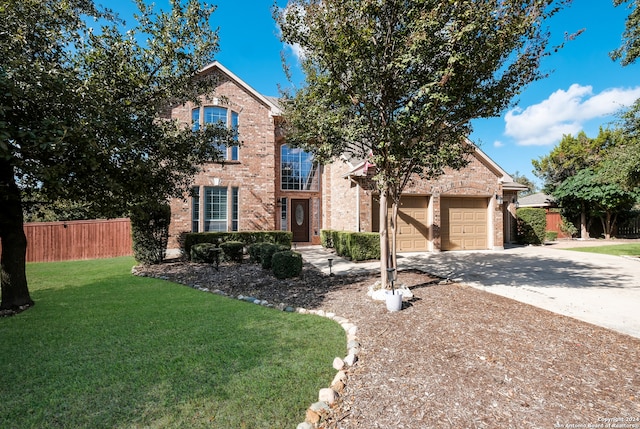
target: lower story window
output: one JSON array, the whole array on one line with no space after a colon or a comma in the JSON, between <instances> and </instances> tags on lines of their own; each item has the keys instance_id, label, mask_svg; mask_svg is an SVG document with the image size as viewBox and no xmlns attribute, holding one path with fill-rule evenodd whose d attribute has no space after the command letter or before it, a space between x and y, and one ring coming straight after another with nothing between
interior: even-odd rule
<instances>
[{"instance_id":1,"label":"lower story window","mask_svg":"<svg viewBox=\"0 0 640 429\"><path fill-rule=\"evenodd\" d=\"M238 188L216 187L204 187L204 198L201 204L199 193L193 192L192 203L192 211L193 215L192 228L194 232L200 231L205 232L216 232L237 231L239 222ZM202 219L202 226L200 226L199 219Z\"/></svg>"}]
</instances>

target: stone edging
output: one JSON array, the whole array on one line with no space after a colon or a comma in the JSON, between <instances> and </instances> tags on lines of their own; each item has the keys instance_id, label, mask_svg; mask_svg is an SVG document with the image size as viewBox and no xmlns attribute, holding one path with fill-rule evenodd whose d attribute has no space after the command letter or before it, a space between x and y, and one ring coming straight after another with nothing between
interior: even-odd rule
<instances>
[{"instance_id":1,"label":"stone edging","mask_svg":"<svg viewBox=\"0 0 640 429\"><path fill-rule=\"evenodd\" d=\"M301 307L295 308L282 303L276 305L254 297L238 295L237 299L243 301L286 312L295 312L301 314L310 314L328 318L340 324L345 331L347 338L347 356L343 358L336 357L333 362L333 367L337 372L329 387L321 389L318 394L318 401L311 404L306 413L305 421L297 425L297 429L315 429L322 420L327 417L331 410L331 406L335 404L346 385L348 377L349 368L357 363L360 344L356 336L358 328L346 318L338 316L334 313L321 310L309 310ZM212 290L196 285L188 285L195 289L231 298L235 298L220 289ZM140 275L135 266L131 269L133 275Z\"/></svg>"}]
</instances>

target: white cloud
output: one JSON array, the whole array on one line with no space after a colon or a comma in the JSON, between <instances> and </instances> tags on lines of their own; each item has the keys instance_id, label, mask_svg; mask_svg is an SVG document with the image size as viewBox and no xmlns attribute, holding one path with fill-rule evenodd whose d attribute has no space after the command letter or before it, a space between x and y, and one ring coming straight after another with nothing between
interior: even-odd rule
<instances>
[{"instance_id":1,"label":"white cloud","mask_svg":"<svg viewBox=\"0 0 640 429\"><path fill-rule=\"evenodd\" d=\"M498 140L494 141L493 145L495 148L499 148L504 147L504 143Z\"/></svg>"},{"instance_id":2,"label":"white cloud","mask_svg":"<svg viewBox=\"0 0 640 429\"><path fill-rule=\"evenodd\" d=\"M611 88L594 95L592 87L573 84L567 91L558 90L553 93L545 100L538 104L532 105L523 110L519 108L514 109L508 112L505 117L505 134L514 138L519 145L550 145L559 142L564 134L576 134L582 130L585 122L600 117L612 115L624 107L630 106L636 99L640 98L640 87L630 88Z\"/></svg>"}]
</instances>

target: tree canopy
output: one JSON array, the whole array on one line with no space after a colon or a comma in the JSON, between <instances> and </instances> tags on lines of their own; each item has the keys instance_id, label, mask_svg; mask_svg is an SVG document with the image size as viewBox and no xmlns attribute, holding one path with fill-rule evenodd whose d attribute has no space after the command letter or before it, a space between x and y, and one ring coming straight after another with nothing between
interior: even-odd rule
<instances>
[{"instance_id":1,"label":"tree canopy","mask_svg":"<svg viewBox=\"0 0 640 429\"><path fill-rule=\"evenodd\" d=\"M0 212L0 237L2 241L2 309L31 304L24 272L25 241L22 229L22 198L25 193L49 201L83 202L93 214L108 217L125 213L135 206L163 202L169 197L182 195L192 176L203 161L217 158L220 154L211 141L232 143L234 131L214 126L195 132L166 117L168 107L212 93L216 81L209 77L199 77L198 72L213 59L218 47L218 33L211 30L210 20L215 8L198 0L172 0L170 11L157 11L140 0L135 0L139 9L133 25L127 26L110 11L97 8L91 0L6 0L0 7L0 55L3 59L0 68L0 197L4 209Z\"/></svg>"},{"instance_id":2,"label":"tree canopy","mask_svg":"<svg viewBox=\"0 0 640 429\"><path fill-rule=\"evenodd\" d=\"M634 63L640 55L640 0L612 0L615 6L627 5L630 11L625 23L625 30L623 33L623 42L621 46L610 53L612 60L620 60L623 66L629 65Z\"/></svg>"},{"instance_id":3,"label":"tree canopy","mask_svg":"<svg viewBox=\"0 0 640 429\"><path fill-rule=\"evenodd\" d=\"M475 1L403 0L292 0L286 9L274 11L284 42L299 46L303 54L301 65L306 77L305 85L287 99L285 109L288 142L312 150L320 160L329 160L344 154L367 159L376 166L374 179L381 200L380 223L382 260L381 271L385 281L387 229L387 198L397 205L404 187L415 177L433 178L442 174L445 168L461 168L467 163L466 156L474 147L466 140L471 130L471 119L497 116L527 84L544 76L539 70L540 61L548 52L548 34L542 23L565 2L508 0Z\"/></svg>"}]
</instances>

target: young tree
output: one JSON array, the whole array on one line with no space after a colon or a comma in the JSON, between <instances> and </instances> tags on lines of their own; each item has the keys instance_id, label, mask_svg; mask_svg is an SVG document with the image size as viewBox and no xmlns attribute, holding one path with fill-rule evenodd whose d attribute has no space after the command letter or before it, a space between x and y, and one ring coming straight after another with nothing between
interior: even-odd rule
<instances>
[{"instance_id":1,"label":"young tree","mask_svg":"<svg viewBox=\"0 0 640 429\"><path fill-rule=\"evenodd\" d=\"M515 173L511 175L515 183L518 183L527 187L527 190L519 193L519 196L522 197L530 195L536 193L538 190L537 185L525 175L521 175L518 170Z\"/></svg>"},{"instance_id":2,"label":"young tree","mask_svg":"<svg viewBox=\"0 0 640 429\"><path fill-rule=\"evenodd\" d=\"M543 26L544 20L558 10L553 0L530 1L514 0L469 1L411 0L292 0L286 9L273 11L285 42L302 48L301 66L306 76L306 84L284 103L288 144L301 146L315 153L319 160L326 161L345 154L368 159L376 168L374 179L380 197L381 277L385 284L388 254L388 199L393 203L391 227L395 226L395 215L402 192L410 181L416 178L434 178L442 174L445 168L462 168L466 163L466 155L474 149L466 139L470 132L472 119L495 116L510 104L510 100L527 84L542 77L539 64L547 49L548 35ZM394 266L395 252L393 248L391 252Z\"/></svg>"},{"instance_id":3,"label":"young tree","mask_svg":"<svg viewBox=\"0 0 640 429\"><path fill-rule=\"evenodd\" d=\"M214 79L196 78L200 69L212 61L218 46L217 32L210 29L210 18L214 8L197 0L172 0L170 12L156 12L141 0L136 0L139 10L135 25L127 29L108 11L99 11L90 0L7 0L1 5L3 18L0 22L0 55L3 59L0 69L0 236L2 243L2 309L14 309L32 305L25 273L26 240L24 236L21 190L30 189L49 200L81 201L87 203L92 213L111 216L128 212L133 205L159 204L168 197L181 195L199 165L205 160L215 159L218 153L210 141L232 142L232 133L219 127L211 127L195 133L162 116L169 104L197 100L197 94L212 92ZM106 23L98 30L87 28L91 16Z\"/></svg>"}]
</instances>

